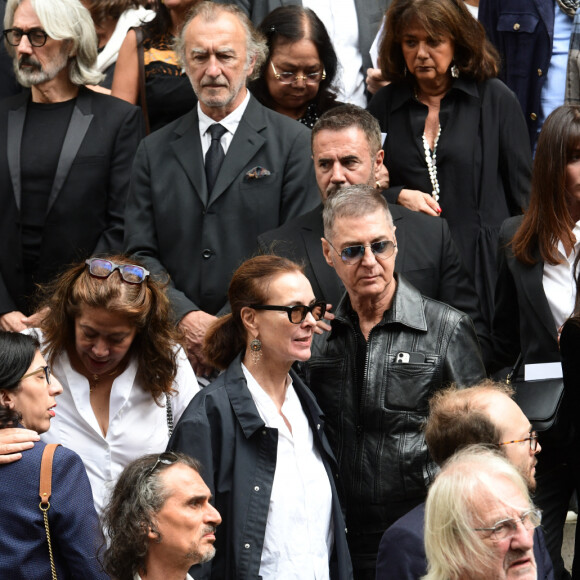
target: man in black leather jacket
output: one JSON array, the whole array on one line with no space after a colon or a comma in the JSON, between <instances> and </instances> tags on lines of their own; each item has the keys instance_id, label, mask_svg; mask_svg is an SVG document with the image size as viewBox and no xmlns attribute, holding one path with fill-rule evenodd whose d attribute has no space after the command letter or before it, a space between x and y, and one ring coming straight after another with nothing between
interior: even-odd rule
<instances>
[{"instance_id":1,"label":"man in black leather jacket","mask_svg":"<svg viewBox=\"0 0 580 580\"><path fill-rule=\"evenodd\" d=\"M453 382L463 386L474 384L486 376L473 324L468 316L443 303L425 297L400 275L395 274L396 243L395 230L386 202L380 193L365 184L341 188L326 199L323 215L325 237L322 242L325 259L336 271L347 291L338 305L330 333L315 336L311 358L304 366L304 374L327 418L327 433L337 459L346 499L348 537L356 580L374 579L376 556L381 534L396 520L423 500L436 468L427 451L421 427L428 413L428 401L433 392Z\"/></svg>"}]
</instances>

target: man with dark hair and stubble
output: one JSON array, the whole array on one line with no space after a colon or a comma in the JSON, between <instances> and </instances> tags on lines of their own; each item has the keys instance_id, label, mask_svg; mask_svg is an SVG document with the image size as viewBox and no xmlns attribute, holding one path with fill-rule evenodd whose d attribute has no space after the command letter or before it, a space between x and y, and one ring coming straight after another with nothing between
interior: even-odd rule
<instances>
[{"instance_id":1,"label":"man with dark hair and stubble","mask_svg":"<svg viewBox=\"0 0 580 580\"><path fill-rule=\"evenodd\" d=\"M160 454L147 455L132 462L124 469L115 487L104 515L104 527L110 542L103 555L104 569L114 580L192 580L188 573L190 566L211 560L215 554L214 545L216 528L221 522L220 515L210 502L211 496L209 489L199 474L200 465L195 459L180 453L167 452Z\"/></svg>"},{"instance_id":2,"label":"man with dark hair and stubble","mask_svg":"<svg viewBox=\"0 0 580 580\"><path fill-rule=\"evenodd\" d=\"M530 493L535 490L535 467L541 447L529 421L512 398L514 392L509 386L489 380L485 380L467 389L460 390L455 385L434 394L429 404L429 415L425 427L425 438L430 454L437 464L442 465L459 450L472 445L486 445L501 452L517 469L525 481ZM423 577L427 570L424 542L425 503L423 503L395 522L384 534L379 547L376 580L418 580ZM534 535L534 549L538 580L553 580L553 571L542 530L537 528Z\"/></svg>"}]
</instances>

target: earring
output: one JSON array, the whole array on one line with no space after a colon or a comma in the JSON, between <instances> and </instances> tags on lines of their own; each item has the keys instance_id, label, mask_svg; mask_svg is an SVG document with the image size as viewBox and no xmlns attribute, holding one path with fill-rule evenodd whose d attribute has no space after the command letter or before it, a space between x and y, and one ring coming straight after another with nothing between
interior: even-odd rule
<instances>
[{"instance_id":1,"label":"earring","mask_svg":"<svg viewBox=\"0 0 580 580\"><path fill-rule=\"evenodd\" d=\"M451 67L451 76L456 79L459 78L459 70L455 63Z\"/></svg>"},{"instance_id":2,"label":"earring","mask_svg":"<svg viewBox=\"0 0 580 580\"><path fill-rule=\"evenodd\" d=\"M407 67L408 66L404 65L403 72L403 76L406 77L407 77L408 71Z\"/></svg>"},{"instance_id":3,"label":"earring","mask_svg":"<svg viewBox=\"0 0 580 580\"><path fill-rule=\"evenodd\" d=\"M258 364L262 356L262 344L260 340L256 338L251 341L249 347L252 359L253 364Z\"/></svg>"}]
</instances>

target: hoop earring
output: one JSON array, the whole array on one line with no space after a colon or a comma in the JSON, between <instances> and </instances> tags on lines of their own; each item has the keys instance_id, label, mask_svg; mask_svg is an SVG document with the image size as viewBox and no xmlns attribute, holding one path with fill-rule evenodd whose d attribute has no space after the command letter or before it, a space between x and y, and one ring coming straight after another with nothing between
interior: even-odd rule
<instances>
[{"instance_id":1,"label":"hoop earring","mask_svg":"<svg viewBox=\"0 0 580 580\"><path fill-rule=\"evenodd\" d=\"M250 352L252 359L254 365L258 364L262 356L262 344L260 340L256 338L251 341L249 347Z\"/></svg>"}]
</instances>

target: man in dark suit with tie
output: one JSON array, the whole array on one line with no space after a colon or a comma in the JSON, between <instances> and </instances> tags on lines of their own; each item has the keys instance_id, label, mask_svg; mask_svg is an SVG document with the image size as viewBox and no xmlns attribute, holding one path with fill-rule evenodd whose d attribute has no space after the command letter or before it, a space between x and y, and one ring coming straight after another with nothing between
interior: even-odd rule
<instances>
[{"instance_id":1,"label":"man in dark suit with tie","mask_svg":"<svg viewBox=\"0 0 580 580\"><path fill-rule=\"evenodd\" d=\"M199 102L193 111L146 138L141 145L136 156L126 217L126 249L144 261L154 275L170 274L169 296L177 319L185 335L188 354L196 372L203 375L209 372L201 354L201 344L208 326L228 308L226 293L233 270L254 252L256 236L314 207L316 200L314 173L309 157L309 131L303 126L262 106L247 92L246 83L265 57L265 43L242 11L235 6L203 2L194 8L180 35L179 51Z\"/></svg>"},{"instance_id":2,"label":"man in dark suit with tie","mask_svg":"<svg viewBox=\"0 0 580 580\"><path fill-rule=\"evenodd\" d=\"M47 282L68 265L96 253L121 251L123 239L123 218L132 162L143 132L141 115L138 108L118 99L88 90L84 85L97 83L103 76L94 68L97 56L97 40L91 16L78 0L35 0L34 8L30 0L8 0L6 7L6 29L4 35L18 82L29 90L0 101L0 314L0 329L17 331L39 323L38 316L32 317L34 304L31 299L37 283Z\"/></svg>"},{"instance_id":3,"label":"man in dark suit with tie","mask_svg":"<svg viewBox=\"0 0 580 580\"><path fill-rule=\"evenodd\" d=\"M488 330L480 313L478 300L472 281L464 267L445 220L410 211L398 205L390 205L390 209L397 232L398 251L397 268L424 295L444 302L468 314L473 320L485 360L491 349ZM375 118L366 111L354 105L345 105L333 109L322 115L312 131L312 150L317 183L323 201L335 190L346 185L364 184L381 187L387 186L380 172L383 162L380 128ZM258 237L258 246L263 253L273 252L303 264L317 299L322 299L336 307L345 289L335 271L325 262L320 241L323 236L322 203L314 210Z\"/></svg>"}]
</instances>

